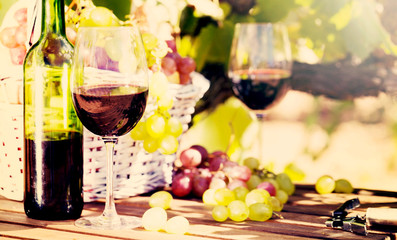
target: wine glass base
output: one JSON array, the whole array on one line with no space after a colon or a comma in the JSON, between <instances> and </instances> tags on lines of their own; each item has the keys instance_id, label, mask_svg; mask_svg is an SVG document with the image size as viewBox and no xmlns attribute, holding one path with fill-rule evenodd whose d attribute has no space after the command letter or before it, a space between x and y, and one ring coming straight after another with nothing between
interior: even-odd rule
<instances>
[{"instance_id":1,"label":"wine glass base","mask_svg":"<svg viewBox=\"0 0 397 240\"><path fill-rule=\"evenodd\" d=\"M115 219L105 218L107 217L101 216L95 216L93 217L83 217L75 221L75 225L79 227L93 229L109 230L124 229L130 229L134 228L139 227L142 225L141 220L141 218L130 216L119 216L119 218Z\"/></svg>"}]
</instances>

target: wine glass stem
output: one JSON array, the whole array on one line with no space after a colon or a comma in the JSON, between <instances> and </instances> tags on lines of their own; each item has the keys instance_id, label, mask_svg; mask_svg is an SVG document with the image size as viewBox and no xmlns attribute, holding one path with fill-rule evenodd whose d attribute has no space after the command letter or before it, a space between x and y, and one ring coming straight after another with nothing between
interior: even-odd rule
<instances>
[{"instance_id":1,"label":"wine glass stem","mask_svg":"<svg viewBox=\"0 0 397 240\"><path fill-rule=\"evenodd\" d=\"M115 221L119 222L120 218L117 213L115 206L114 198L113 193L113 164L114 148L116 141L117 143L117 138L113 137L103 137L103 141L104 141L106 147L107 159L107 165L106 186L106 201L104 210L102 214L106 219L113 219L110 221Z\"/></svg>"},{"instance_id":2,"label":"wine glass stem","mask_svg":"<svg viewBox=\"0 0 397 240\"><path fill-rule=\"evenodd\" d=\"M256 115L259 126L258 137L258 143L259 147L258 152L260 162L264 163L264 141L263 137L264 127L264 122L266 117L265 113L257 112L255 113Z\"/></svg>"}]
</instances>

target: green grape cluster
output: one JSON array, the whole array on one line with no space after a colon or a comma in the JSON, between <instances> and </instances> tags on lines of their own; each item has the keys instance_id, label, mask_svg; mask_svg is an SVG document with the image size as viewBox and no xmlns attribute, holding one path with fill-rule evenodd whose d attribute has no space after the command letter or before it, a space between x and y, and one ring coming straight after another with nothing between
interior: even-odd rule
<instances>
[{"instance_id":1,"label":"green grape cluster","mask_svg":"<svg viewBox=\"0 0 397 240\"><path fill-rule=\"evenodd\" d=\"M66 27L66 34L69 41L73 44L75 43L76 33L79 27L86 26L97 26L101 27L118 26L122 25L127 24L118 19L116 15L109 9L105 7L99 6L95 6L91 1L83 2L87 5L80 4L73 1L65 13Z\"/></svg>"},{"instance_id":2,"label":"green grape cluster","mask_svg":"<svg viewBox=\"0 0 397 240\"><path fill-rule=\"evenodd\" d=\"M216 189L210 188L205 191L202 197L204 204L213 206L211 213L214 220L220 222L226 221L228 219L238 222L247 220L258 221L266 221L270 219L275 212L281 211L288 198L283 195L282 197L276 196L271 196L267 190L258 188L250 190L243 186L239 186L232 190L228 188L220 188Z\"/></svg>"},{"instance_id":3,"label":"green grape cluster","mask_svg":"<svg viewBox=\"0 0 397 240\"><path fill-rule=\"evenodd\" d=\"M212 216L215 221L223 222L230 218L233 221L244 221L248 219L254 221L265 221L269 219L278 212L282 211L285 203L287 203L289 196L293 194L295 190L295 186L288 175L284 173L275 174L265 169L260 168L260 161L256 158L250 157L243 160L244 166L251 171L247 180L233 185L234 181L230 182L224 187L218 185L214 187L210 183L210 187L203 193L202 198L204 204L213 206L212 212ZM221 170L228 173L227 165ZM239 171L239 176L243 173Z\"/></svg>"},{"instance_id":4,"label":"green grape cluster","mask_svg":"<svg viewBox=\"0 0 397 240\"><path fill-rule=\"evenodd\" d=\"M167 77L161 69L161 59L168 53L169 49L165 41L161 41L153 34L146 32L142 34L143 44L145 48L148 67L151 68L153 73L150 78L149 85L150 102L156 107L153 112L138 123L138 124L131 132L131 137L137 141L143 141L143 147L148 153L152 153L158 150L160 153L168 155L176 153L179 145L178 137L182 134L183 130L182 124L177 118L170 115L168 111L172 108L174 99L169 89L169 81Z\"/></svg>"},{"instance_id":5,"label":"green grape cluster","mask_svg":"<svg viewBox=\"0 0 397 240\"><path fill-rule=\"evenodd\" d=\"M165 57L169 50L167 43L164 41L159 40L156 36L151 33L147 32L143 32L145 33L142 33L142 39L145 49L148 66L150 68L155 68L159 69L161 66L161 59Z\"/></svg>"},{"instance_id":6,"label":"green grape cluster","mask_svg":"<svg viewBox=\"0 0 397 240\"><path fill-rule=\"evenodd\" d=\"M131 132L131 137L137 141L143 141L143 147L148 153L152 153L158 150L163 154L172 154L177 151L179 144L178 137L183 133L183 127L181 122L177 118L170 115L169 111L173 105L173 99L168 90L168 82L167 78L163 72L159 71L153 73L150 79L149 90L150 96L153 101L156 108L152 113L139 122L135 128Z\"/></svg>"}]
</instances>

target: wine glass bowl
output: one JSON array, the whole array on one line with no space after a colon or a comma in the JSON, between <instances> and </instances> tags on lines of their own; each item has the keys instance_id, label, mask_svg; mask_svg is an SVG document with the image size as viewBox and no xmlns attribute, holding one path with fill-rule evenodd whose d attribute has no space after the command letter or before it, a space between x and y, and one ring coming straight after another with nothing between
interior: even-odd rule
<instances>
[{"instance_id":1,"label":"wine glass bowl","mask_svg":"<svg viewBox=\"0 0 397 240\"><path fill-rule=\"evenodd\" d=\"M113 195L113 166L114 146L118 138L132 130L144 114L148 96L148 71L143 43L138 28L131 26L120 26L116 27L80 27L77 34L72 68L71 77L71 89L73 102L77 115L85 127L94 134L101 136L106 146L107 161L106 182L106 199L105 208L102 215L93 217L82 217L75 222L76 226L98 229L119 229L136 227L140 225L140 219L136 217L118 215L115 206Z\"/></svg>"},{"instance_id":2,"label":"wine glass bowl","mask_svg":"<svg viewBox=\"0 0 397 240\"><path fill-rule=\"evenodd\" d=\"M228 75L232 82L232 88L235 96L241 100L248 108L254 112L259 122L259 141L257 142L259 146L259 159L262 160L264 148L262 143L263 123L265 117L266 111L279 103L286 95L290 88L291 77L292 73L292 64L291 49L286 26L282 24L264 23L236 23L231 49L228 68Z\"/></svg>"},{"instance_id":3,"label":"wine glass bowl","mask_svg":"<svg viewBox=\"0 0 397 240\"><path fill-rule=\"evenodd\" d=\"M249 108L258 113L270 108L277 104L286 94L290 87L290 81L292 69L292 61L290 45L287 30L285 26L281 24L263 23L238 23L236 25L230 55L228 71L228 75L232 82L234 94Z\"/></svg>"}]
</instances>

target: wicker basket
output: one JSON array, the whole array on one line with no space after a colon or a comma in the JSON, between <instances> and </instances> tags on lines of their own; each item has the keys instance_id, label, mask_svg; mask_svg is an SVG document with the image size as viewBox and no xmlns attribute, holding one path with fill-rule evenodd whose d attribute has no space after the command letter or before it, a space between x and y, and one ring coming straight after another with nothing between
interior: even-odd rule
<instances>
[{"instance_id":1,"label":"wicker basket","mask_svg":"<svg viewBox=\"0 0 397 240\"><path fill-rule=\"evenodd\" d=\"M22 92L22 80L14 77L8 77L0 80L0 91L9 95L1 94L0 103L0 110L3 115L0 120L0 195L19 201L23 200L23 185L24 180L23 169L23 117ZM163 155L157 152L149 154L143 150L141 141L134 141L129 134L121 137L115 147L114 168L114 197L119 198L129 197L148 192L171 183L173 165L176 155ZM88 202L105 197L106 179L106 160L105 147L102 139L85 129L84 136L84 200ZM183 124L183 129L187 130L196 103L208 89L210 83L203 76L197 73L192 73L192 84L186 85L171 85L171 90L175 97L173 107L170 111L171 115L178 118ZM155 108L152 104L148 104L146 115Z\"/></svg>"},{"instance_id":2,"label":"wicker basket","mask_svg":"<svg viewBox=\"0 0 397 240\"><path fill-rule=\"evenodd\" d=\"M23 171L24 167L23 156L23 104L17 104L21 102L21 100L18 96L22 96L22 81L14 77L9 77L0 81L0 112L2 116L0 118L0 194L8 198L16 200L22 200L23 196L24 176Z\"/></svg>"}]
</instances>

